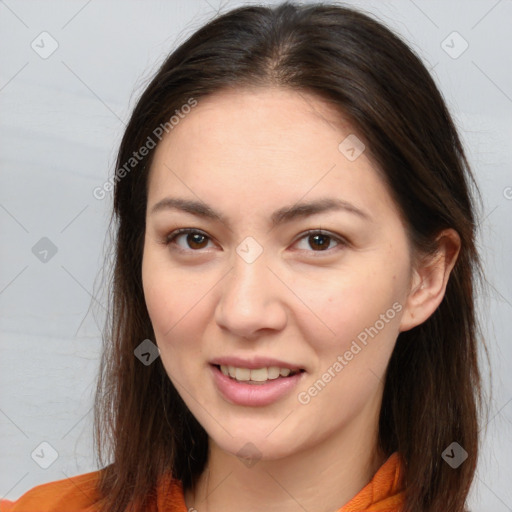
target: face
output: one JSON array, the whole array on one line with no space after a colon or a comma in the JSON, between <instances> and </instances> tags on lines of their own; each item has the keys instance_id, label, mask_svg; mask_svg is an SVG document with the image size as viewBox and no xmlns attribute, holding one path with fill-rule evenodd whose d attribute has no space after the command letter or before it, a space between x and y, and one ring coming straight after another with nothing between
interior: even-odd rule
<instances>
[{"instance_id":1,"label":"face","mask_svg":"<svg viewBox=\"0 0 512 512\"><path fill-rule=\"evenodd\" d=\"M223 450L234 455L249 442L262 458L281 458L336 439L351 428L376 429L386 367L395 344L410 287L411 257L407 236L396 207L366 152L350 152L350 140L339 146L354 131L328 103L312 95L270 88L221 92L204 99L168 133L156 149L149 177L146 229L142 271L145 299L165 370L192 413L204 427L212 441Z\"/></svg>"}]
</instances>

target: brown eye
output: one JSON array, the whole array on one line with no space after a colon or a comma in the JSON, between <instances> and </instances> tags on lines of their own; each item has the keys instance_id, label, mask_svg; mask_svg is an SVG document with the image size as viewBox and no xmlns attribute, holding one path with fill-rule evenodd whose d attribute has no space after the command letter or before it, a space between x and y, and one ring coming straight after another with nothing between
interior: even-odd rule
<instances>
[{"instance_id":1,"label":"brown eye","mask_svg":"<svg viewBox=\"0 0 512 512\"><path fill-rule=\"evenodd\" d=\"M197 250L204 249L210 239L207 235L197 230L189 228L183 228L175 231L169 235L166 239L166 245L173 244L177 245L181 250L190 250L188 249ZM185 236L186 245L185 247L181 245L176 242L180 237Z\"/></svg>"},{"instance_id":2,"label":"brown eye","mask_svg":"<svg viewBox=\"0 0 512 512\"><path fill-rule=\"evenodd\" d=\"M204 248L204 244L207 237L206 236L199 233L190 233L186 235L186 240L190 247L196 249Z\"/></svg>"},{"instance_id":3,"label":"brown eye","mask_svg":"<svg viewBox=\"0 0 512 512\"><path fill-rule=\"evenodd\" d=\"M309 243L312 248L318 248L322 251L328 249L330 244L331 239L332 238L327 235L321 234L317 234L313 235L309 235L308 240Z\"/></svg>"},{"instance_id":4,"label":"brown eye","mask_svg":"<svg viewBox=\"0 0 512 512\"><path fill-rule=\"evenodd\" d=\"M344 247L350 245L342 237L321 231L315 230L310 230L297 241L300 242L306 241L307 247L299 247L300 250L311 252L326 252L332 249Z\"/></svg>"}]
</instances>

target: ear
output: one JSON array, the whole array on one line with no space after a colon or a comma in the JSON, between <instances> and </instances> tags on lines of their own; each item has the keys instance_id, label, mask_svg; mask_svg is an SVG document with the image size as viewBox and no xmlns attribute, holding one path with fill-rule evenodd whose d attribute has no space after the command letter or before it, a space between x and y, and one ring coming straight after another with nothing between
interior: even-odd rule
<instances>
[{"instance_id":1,"label":"ear","mask_svg":"<svg viewBox=\"0 0 512 512\"><path fill-rule=\"evenodd\" d=\"M427 320L436 310L444 297L447 283L460 251L461 242L458 233L452 229L448 229L441 232L436 239L438 249L434 255L424 257L421 263L417 264L411 279L411 287L406 302L400 326L400 332L409 330Z\"/></svg>"}]
</instances>

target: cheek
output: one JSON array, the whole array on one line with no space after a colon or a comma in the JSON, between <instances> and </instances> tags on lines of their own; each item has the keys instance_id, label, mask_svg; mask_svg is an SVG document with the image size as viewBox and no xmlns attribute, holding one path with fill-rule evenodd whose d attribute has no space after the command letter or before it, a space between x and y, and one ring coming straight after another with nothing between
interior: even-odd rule
<instances>
[{"instance_id":1,"label":"cheek","mask_svg":"<svg viewBox=\"0 0 512 512\"><path fill-rule=\"evenodd\" d=\"M158 272L153 271L157 267L152 267L152 271L143 273L143 285L146 304L155 336L155 342L159 349L161 361L167 374L182 396L183 392L179 383L186 383L186 390L192 390L188 377L195 372L194 363L201 359L200 345L194 341L201 339L194 330L200 328L197 319L198 312L201 308L195 293L190 292L190 287L184 287L182 281L173 279L171 285L168 278L162 279Z\"/></svg>"},{"instance_id":2,"label":"cheek","mask_svg":"<svg viewBox=\"0 0 512 512\"><path fill-rule=\"evenodd\" d=\"M190 376L198 372L197 362L202 360L201 346L202 335L205 330L205 321L208 315L205 309L209 304L205 295L212 287L212 283L202 275L200 279L191 272L186 273L171 265L160 252L148 250L144 256L142 266L142 277L144 296L148 312L156 339L154 340L160 350L161 360L168 375L179 390L179 382L188 382L186 389L192 389L195 380L190 381Z\"/></svg>"},{"instance_id":3,"label":"cheek","mask_svg":"<svg viewBox=\"0 0 512 512\"><path fill-rule=\"evenodd\" d=\"M197 279L190 275L186 275L178 269L162 262L160 258L148 251L144 257L142 267L142 278L145 303L156 335L162 341L167 338L172 339L179 330L182 324L190 323L190 319L197 315L201 299L208 289L208 284L204 279Z\"/></svg>"},{"instance_id":4,"label":"cheek","mask_svg":"<svg viewBox=\"0 0 512 512\"><path fill-rule=\"evenodd\" d=\"M375 328L382 333L398 329L402 297L393 275L388 270L385 276L383 268L381 272L362 273L358 275L356 271L352 270L350 276L334 279L311 286L311 282L296 286L298 296L307 298L306 302L309 311L302 319L308 330L312 339L316 339L321 344L326 347L334 346L338 349L342 349L346 345L350 345L351 341L358 338L364 342L365 338L369 336L368 331L375 335Z\"/></svg>"}]
</instances>

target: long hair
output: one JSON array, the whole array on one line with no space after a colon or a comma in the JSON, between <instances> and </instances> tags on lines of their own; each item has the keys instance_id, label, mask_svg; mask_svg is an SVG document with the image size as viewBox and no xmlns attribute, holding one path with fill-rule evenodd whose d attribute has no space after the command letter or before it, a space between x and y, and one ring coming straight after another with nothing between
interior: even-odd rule
<instances>
[{"instance_id":1,"label":"long hair","mask_svg":"<svg viewBox=\"0 0 512 512\"><path fill-rule=\"evenodd\" d=\"M111 227L114 231L113 266L110 277L109 314L105 325L104 348L95 400L95 442L102 469L97 491L103 498L104 512L123 512L131 505L149 506L159 478L166 472L182 482L185 489L195 484L207 461L207 434L185 405L167 375L160 359L149 365L141 364L133 352L144 339L155 340L143 293L141 274L147 200L147 178L154 150L141 157L140 148L154 146L163 132L172 129L171 118L195 102L222 89L245 87L281 87L318 96L342 113L365 144L370 158L376 164L404 220L411 245L420 255L434 253L436 235L445 228L454 228L461 238L461 249L441 304L426 322L399 335L387 369L379 423L379 447L386 455L398 451L404 464L405 512L464 512L479 453L478 429L484 400L478 352L482 342L475 309L477 285L483 275L476 245L476 184L452 118L430 74L414 51L391 31L369 15L337 5L323 3L300 5L287 2L273 7L253 6L239 7L208 22L169 55L139 99L126 128L117 157ZM441 454L455 441L467 452L467 459L456 469L446 463Z\"/></svg>"}]
</instances>

